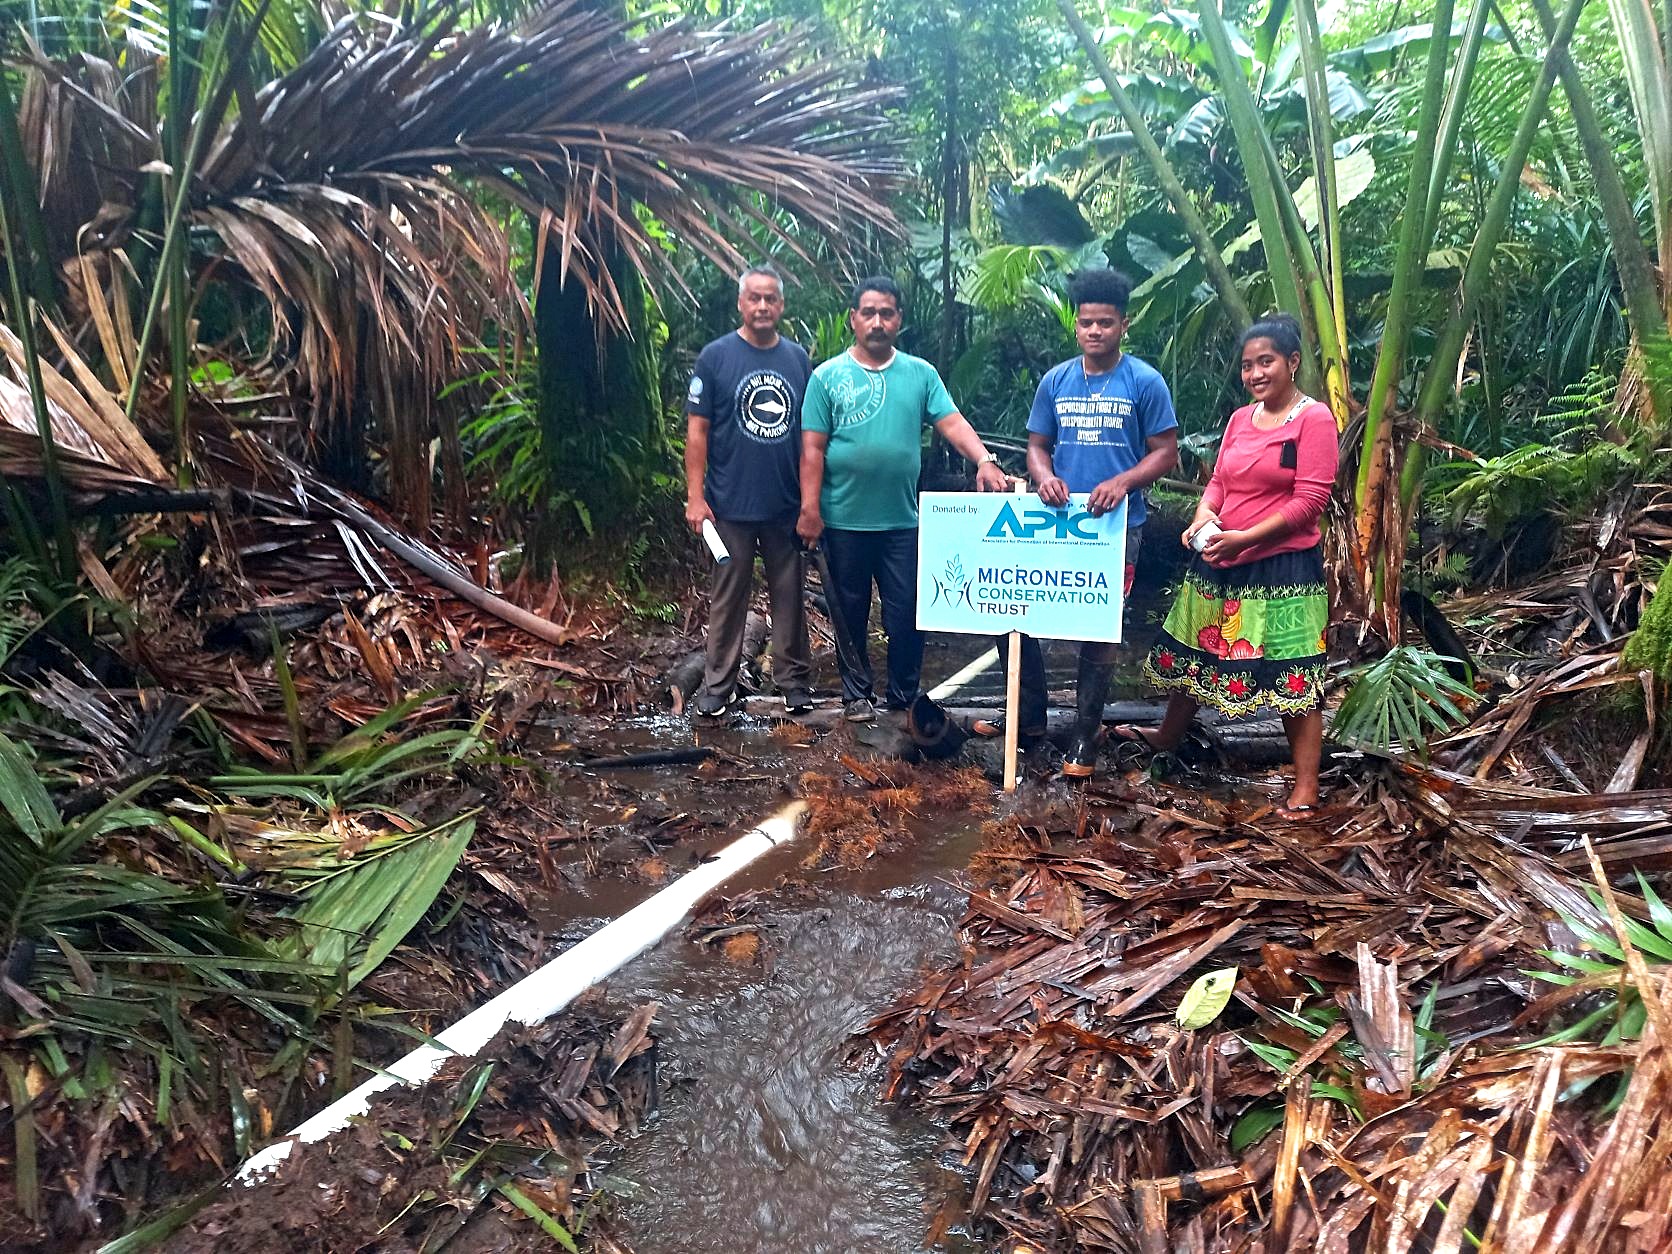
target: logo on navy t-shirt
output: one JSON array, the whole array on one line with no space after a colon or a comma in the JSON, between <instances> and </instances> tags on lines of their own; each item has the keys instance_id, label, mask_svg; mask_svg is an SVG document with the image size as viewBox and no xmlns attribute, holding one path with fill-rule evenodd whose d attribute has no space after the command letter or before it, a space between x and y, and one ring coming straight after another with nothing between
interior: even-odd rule
<instances>
[{"instance_id":1,"label":"logo on navy t-shirt","mask_svg":"<svg viewBox=\"0 0 1672 1254\"><path fill-rule=\"evenodd\" d=\"M755 371L745 376L736 389L736 408L740 426L747 435L761 442L774 442L783 438L789 431L794 402L792 390L784 377L773 371Z\"/></svg>"}]
</instances>

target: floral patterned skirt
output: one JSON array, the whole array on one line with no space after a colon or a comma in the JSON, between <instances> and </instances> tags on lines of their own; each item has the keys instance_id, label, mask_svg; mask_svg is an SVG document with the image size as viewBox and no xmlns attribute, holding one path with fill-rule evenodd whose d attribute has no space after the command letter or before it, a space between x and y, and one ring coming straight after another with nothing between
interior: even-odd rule
<instances>
[{"instance_id":1,"label":"floral patterned skirt","mask_svg":"<svg viewBox=\"0 0 1672 1254\"><path fill-rule=\"evenodd\" d=\"M1266 708L1280 714L1300 714L1321 707L1326 664L1324 633L1329 619L1321 547L1299 552L1287 552L1228 568L1215 568L1193 555L1158 641L1147 656L1142 670L1147 681L1165 690L1181 692L1233 718Z\"/></svg>"}]
</instances>

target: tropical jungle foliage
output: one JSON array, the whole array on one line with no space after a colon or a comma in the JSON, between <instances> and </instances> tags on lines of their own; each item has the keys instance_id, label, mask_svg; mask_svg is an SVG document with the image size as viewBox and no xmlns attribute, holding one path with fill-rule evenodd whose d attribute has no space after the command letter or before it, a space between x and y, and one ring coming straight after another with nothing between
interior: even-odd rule
<instances>
[{"instance_id":1,"label":"tropical jungle foliage","mask_svg":"<svg viewBox=\"0 0 1672 1254\"><path fill-rule=\"evenodd\" d=\"M1643 0L1229 0L1124 4L1101 0L479 0L428 5L296 0L0 0L0 877L4 1049L20 1211L42 1218L35 1095L110 1105L138 1085L171 1130L198 1117L183 1095L244 1094L193 1027L208 1003L295 1035L270 1072L287 1094L310 1082L307 1050L330 1050L339 1083L355 1061L350 995L436 907L483 817L479 799L412 813L391 794L492 768L478 721L442 697L351 711L355 733L318 743L276 625L258 653L283 712L241 740L184 703L156 706L136 664L152 644L117 585L154 561L182 618L217 610L209 567L256 561L284 542L235 536L237 510L296 501L369 572L323 482L376 504L412 534L478 553L478 579L556 603L566 582L591 582L638 611L673 620L682 608L650 586L679 562L677 495L684 381L699 346L733 325L736 272L768 257L788 274L789 329L822 360L846 345L846 287L860 272L893 272L907 293L906 349L935 361L978 429L1015 452L1041 371L1075 351L1066 283L1076 268L1114 264L1135 280L1129 349L1155 362L1173 386L1187 455L1172 492L1205 479L1225 416L1240 399L1235 336L1263 310L1289 310L1306 328L1306 381L1337 413L1345 467L1328 529L1336 607L1354 662L1338 734L1369 752L1419 751L1468 715L1473 689L1401 622L1414 596L1505 579L1518 538L1604 510L1628 516L1666 476L1672 404L1672 14ZM1627 666L1672 683L1672 579L1623 570ZM109 495L125 494L127 515L186 514L190 524L122 530Z\"/></svg>"}]
</instances>

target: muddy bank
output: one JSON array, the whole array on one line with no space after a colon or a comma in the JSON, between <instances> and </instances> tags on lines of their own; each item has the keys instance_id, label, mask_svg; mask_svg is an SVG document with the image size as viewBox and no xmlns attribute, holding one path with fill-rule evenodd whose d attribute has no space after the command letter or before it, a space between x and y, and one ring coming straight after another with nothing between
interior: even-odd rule
<instances>
[{"instance_id":1,"label":"muddy bank","mask_svg":"<svg viewBox=\"0 0 1672 1254\"><path fill-rule=\"evenodd\" d=\"M606 1138L630 1135L654 1114L658 1088L656 1043L651 1033L657 1006L648 1002L619 1017L583 1006L544 1026L508 1028L475 1057L451 1062L427 1085L394 1091L378 1102L374 1117L292 1155L257 1186L231 1185L162 1248L175 1254L222 1254L229 1249L254 1254L346 1254L350 1251L542 1250L588 1228L586 1207L594 1187L586 1166L593 1147Z\"/></svg>"}]
</instances>

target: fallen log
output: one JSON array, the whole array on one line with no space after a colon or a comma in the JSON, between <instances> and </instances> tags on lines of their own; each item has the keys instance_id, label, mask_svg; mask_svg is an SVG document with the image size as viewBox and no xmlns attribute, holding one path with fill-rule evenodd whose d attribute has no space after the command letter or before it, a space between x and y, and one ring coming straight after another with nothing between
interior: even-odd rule
<instances>
[{"instance_id":1,"label":"fallen log","mask_svg":"<svg viewBox=\"0 0 1672 1254\"><path fill-rule=\"evenodd\" d=\"M426 548L382 523L344 494L323 484L315 483L309 486L329 494L329 499L317 496L324 504L403 561L443 588L480 609L549 643L563 646L570 642L571 634L567 629L488 591L463 572Z\"/></svg>"},{"instance_id":2,"label":"fallen log","mask_svg":"<svg viewBox=\"0 0 1672 1254\"><path fill-rule=\"evenodd\" d=\"M668 671L667 680L673 714L682 714L686 705L701 684L705 667L705 651L700 648L685 655ZM766 616L751 610L746 618L743 635L743 647L739 665L740 682L745 671L763 651L770 633L770 623Z\"/></svg>"}]
</instances>

